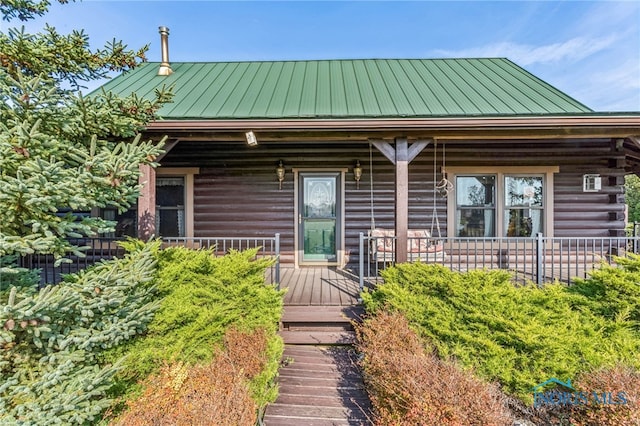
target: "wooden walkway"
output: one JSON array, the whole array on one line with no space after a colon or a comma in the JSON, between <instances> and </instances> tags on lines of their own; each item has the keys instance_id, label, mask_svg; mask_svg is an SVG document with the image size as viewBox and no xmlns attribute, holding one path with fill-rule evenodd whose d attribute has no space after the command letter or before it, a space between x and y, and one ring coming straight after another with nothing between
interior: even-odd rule
<instances>
[{"instance_id":1,"label":"wooden walkway","mask_svg":"<svg viewBox=\"0 0 640 426\"><path fill-rule=\"evenodd\" d=\"M281 287L290 289L285 297L285 305L279 332L285 343L285 348L278 377L279 395L276 401L267 407L263 421L266 426L291 426L372 425L371 405L364 387L362 374L356 361L357 355L352 346L355 341L352 321L360 321L365 310L357 305L359 292L357 277L341 270L325 268L290 268L281 271Z\"/></svg>"},{"instance_id":2,"label":"wooden walkway","mask_svg":"<svg viewBox=\"0 0 640 426\"><path fill-rule=\"evenodd\" d=\"M352 348L345 346L310 346L286 345L282 365L279 372L279 396L276 402L267 407L264 419L265 426L291 426L368 425L372 424L371 406L363 387L363 379L355 361L356 355Z\"/></svg>"},{"instance_id":3,"label":"wooden walkway","mask_svg":"<svg viewBox=\"0 0 640 426\"><path fill-rule=\"evenodd\" d=\"M344 306L355 305L359 303L359 280L357 275L349 271L331 267L302 267L298 268L282 268L280 274L280 287L288 289L284 301L285 306L290 305L319 305Z\"/></svg>"}]
</instances>

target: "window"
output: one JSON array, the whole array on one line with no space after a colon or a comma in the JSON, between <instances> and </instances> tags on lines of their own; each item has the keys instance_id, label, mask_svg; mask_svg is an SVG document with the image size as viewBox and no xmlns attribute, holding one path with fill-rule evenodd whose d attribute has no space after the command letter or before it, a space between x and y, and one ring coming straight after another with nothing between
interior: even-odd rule
<instances>
[{"instance_id":1,"label":"window","mask_svg":"<svg viewBox=\"0 0 640 426\"><path fill-rule=\"evenodd\" d=\"M174 176L170 177L156 177L156 232L163 237L181 237L185 236L185 178L182 176Z\"/></svg>"},{"instance_id":2,"label":"window","mask_svg":"<svg viewBox=\"0 0 640 426\"><path fill-rule=\"evenodd\" d=\"M496 179L496 175L480 175L476 176L456 176L456 236L477 237L486 237L495 236L495 227L496 205L495 201Z\"/></svg>"},{"instance_id":3,"label":"window","mask_svg":"<svg viewBox=\"0 0 640 426\"><path fill-rule=\"evenodd\" d=\"M505 199L504 220L503 235L510 237L531 237L543 231L543 215L544 211L543 200L543 176L504 176Z\"/></svg>"},{"instance_id":4,"label":"window","mask_svg":"<svg viewBox=\"0 0 640 426\"><path fill-rule=\"evenodd\" d=\"M558 167L536 167L528 168L506 167L498 169L483 168L477 169L449 168L447 172L455 184L455 191L448 199L449 222L454 224L454 235L460 237L533 237L539 232L552 237L553 173L558 171Z\"/></svg>"}]
</instances>

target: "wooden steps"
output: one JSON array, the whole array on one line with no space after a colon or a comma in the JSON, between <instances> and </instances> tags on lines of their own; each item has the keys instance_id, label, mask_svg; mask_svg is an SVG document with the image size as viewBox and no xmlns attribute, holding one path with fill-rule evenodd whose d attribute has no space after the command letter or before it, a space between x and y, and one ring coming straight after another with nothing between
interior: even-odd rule
<instances>
[{"instance_id":1,"label":"wooden steps","mask_svg":"<svg viewBox=\"0 0 640 426\"><path fill-rule=\"evenodd\" d=\"M356 354L350 346L285 345L283 364L279 373L279 396L276 402L268 406L264 418L264 424L268 426L309 425L325 426L332 425L371 425L370 403L365 391L361 374L356 362Z\"/></svg>"},{"instance_id":2,"label":"wooden steps","mask_svg":"<svg viewBox=\"0 0 640 426\"><path fill-rule=\"evenodd\" d=\"M279 375L279 395L277 401L267 407L263 423L268 426L294 426L365 425L372 424L370 402L364 388L363 378L356 361L357 356L352 346L355 341L352 321L360 319L364 312L362 306L297 306L285 305L279 332L285 343L285 349Z\"/></svg>"},{"instance_id":3,"label":"wooden steps","mask_svg":"<svg viewBox=\"0 0 640 426\"><path fill-rule=\"evenodd\" d=\"M362 306L285 306L280 328L280 334L286 344L297 345L352 345L355 341L355 336L351 322L360 319L364 312Z\"/></svg>"},{"instance_id":4,"label":"wooden steps","mask_svg":"<svg viewBox=\"0 0 640 426\"><path fill-rule=\"evenodd\" d=\"M279 333L286 344L297 345L351 345L355 343L355 335L353 331L342 331L344 332L330 331L299 330L297 331L282 331Z\"/></svg>"}]
</instances>

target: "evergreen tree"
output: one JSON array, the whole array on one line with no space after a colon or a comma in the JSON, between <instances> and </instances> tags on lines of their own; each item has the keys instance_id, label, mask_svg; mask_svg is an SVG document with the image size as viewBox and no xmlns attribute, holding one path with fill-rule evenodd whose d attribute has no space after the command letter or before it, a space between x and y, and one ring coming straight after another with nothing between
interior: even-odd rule
<instances>
[{"instance_id":1,"label":"evergreen tree","mask_svg":"<svg viewBox=\"0 0 640 426\"><path fill-rule=\"evenodd\" d=\"M5 32L0 31L0 257L13 254L53 254L59 257L78 248L68 243L68 238L80 238L109 230L112 224L96 218L86 218L79 222L72 214L60 215L60 209L88 211L96 207L115 207L122 211L130 207L138 195L139 164L152 164L161 151L161 144L141 140L139 132L153 117L160 105L170 99L170 90L157 91L155 100L142 99L132 95L124 99L105 92L83 96L81 90L86 82L103 78L113 71L124 71L134 68L144 57L146 46L138 51L131 51L121 42L115 40L99 50L91 50L87 35L81 30L66 35L58 33L54 27L47 26L38 34L29 34L23 29L10 28ZM46 13L51 2L45 0L1 0L0 9L4 21L29 20Z\"/></svg>"},{"instance_id":2,"label":"evergreen tree","mask_svg":"<svg viewBox=\"0 0 640 426\"><path fill-rule=\"evenodd\" d=\"M45 287L35 293L32 286L25 288L17 286L8 291L0 291L0 425L32 425L36 426L52 424L77 425L94 424L113 402L106 394L114 382L112 377L122 366L122 360L109 364L100 363L103 351L117 346L145 332L148 325L160 304L153 281L156 270L156 258L160 244L159 240L142 245L124 244L132 251L123 258L101 263L70 277L58 285Z\"/></svg>"}]
</instances>

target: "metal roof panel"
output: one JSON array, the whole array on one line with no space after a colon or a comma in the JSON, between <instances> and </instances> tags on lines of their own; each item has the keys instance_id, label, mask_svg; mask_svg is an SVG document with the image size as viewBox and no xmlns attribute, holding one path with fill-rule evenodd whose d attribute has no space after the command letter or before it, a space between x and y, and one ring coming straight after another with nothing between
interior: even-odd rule
<instances>
[{"instance_id":1,"label":"metal roof panel","mask_svg":"<svg viewBox=\"0 0 640 426\"><path fill-rule=\"evenodd\" d=\"M542 115L589 113L594 111L505 58L468 58L464 59L373 59L351 60L237 62L188 62L171 64L175 73L168 76L156 76L159 63L146 63L107 82L102 88L123 96L135 93L141 97L152 98L155 90L163 86L174 86L174 100L160 108L159 116L169 119L355 118L438 117Z\"/></svg>"}]
</instances>

